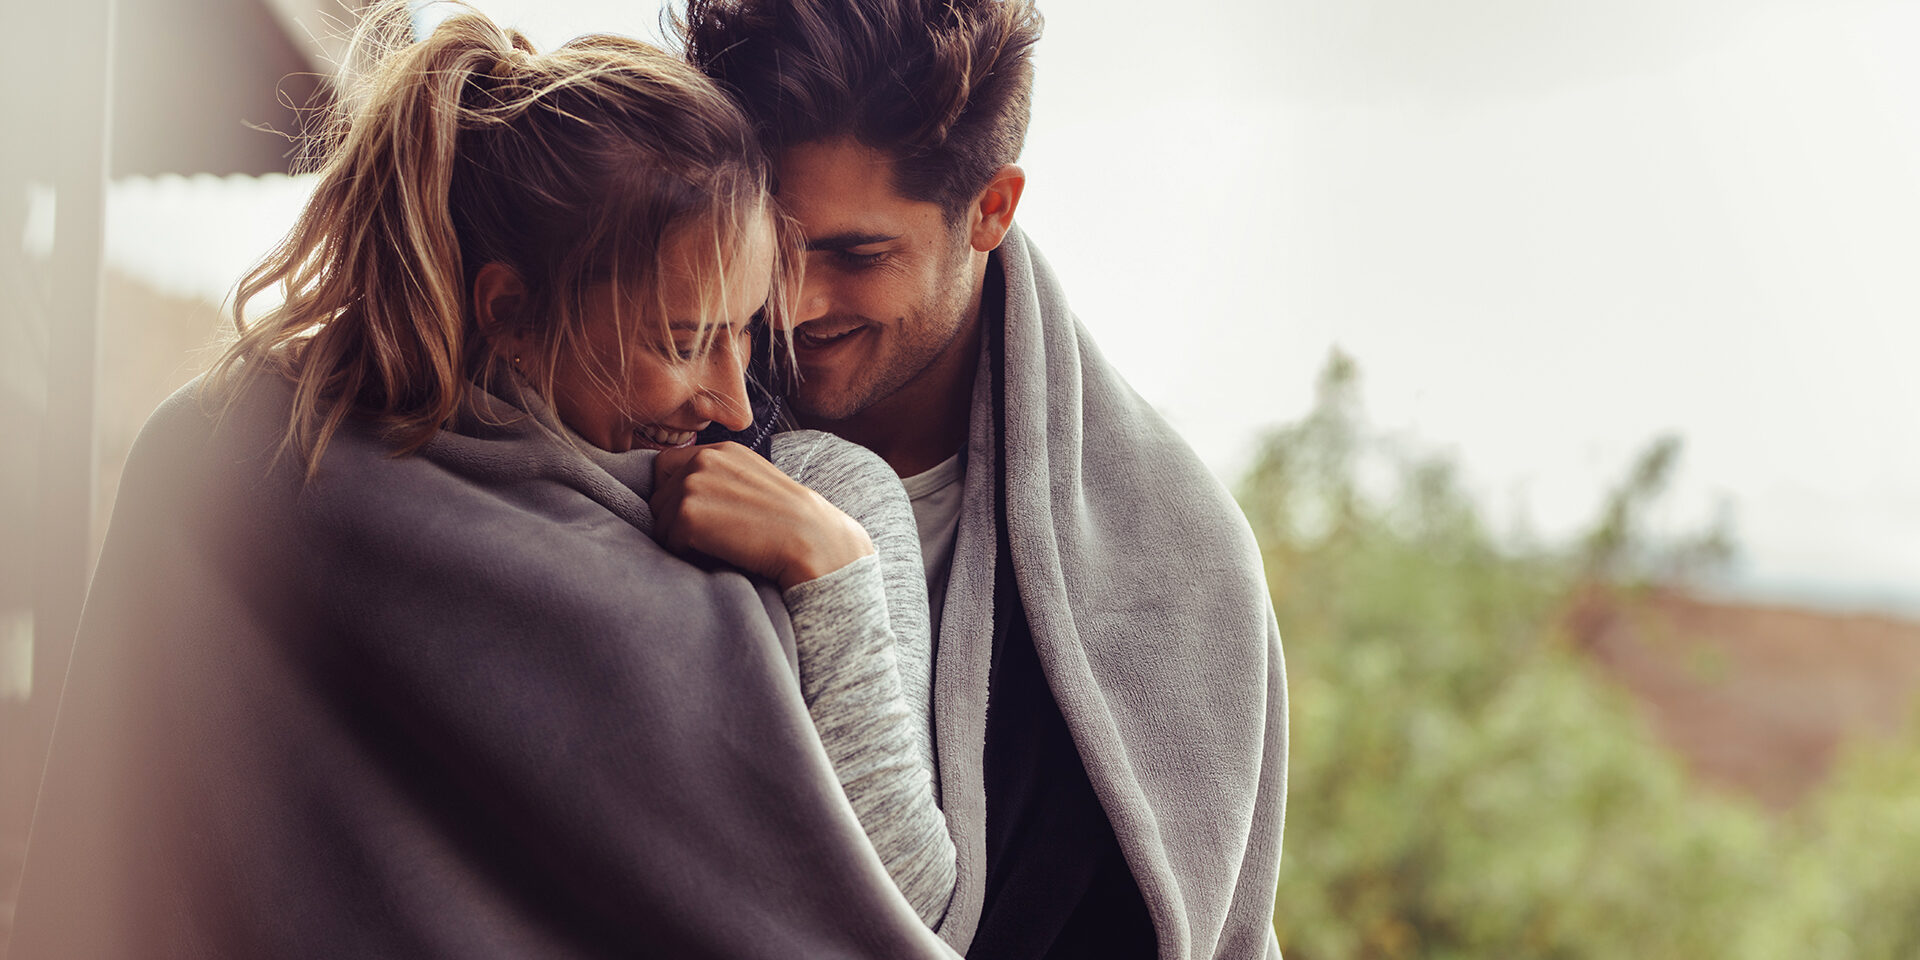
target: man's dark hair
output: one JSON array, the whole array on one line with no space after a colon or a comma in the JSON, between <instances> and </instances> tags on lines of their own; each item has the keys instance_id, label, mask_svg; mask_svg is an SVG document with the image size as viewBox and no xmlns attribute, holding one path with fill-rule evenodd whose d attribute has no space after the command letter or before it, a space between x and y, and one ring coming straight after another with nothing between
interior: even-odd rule
<instances>
[{"instance_id":1,"label":"man's dark hair","mask_svg":"<svg viewBox=\"0 0 1920 960\"><path fill-rule=\"evenodd\" d=\"M1029 119L1032 81L1031 51L1043 23L1031 0L689 0L679 25L688 59L736 97L759 128L766 147L773 152L811 142L848 136L894 160L894 189L910 199L937 203L952 223L1001 166L1018 158Z\"/></svg>"}]
</instances>

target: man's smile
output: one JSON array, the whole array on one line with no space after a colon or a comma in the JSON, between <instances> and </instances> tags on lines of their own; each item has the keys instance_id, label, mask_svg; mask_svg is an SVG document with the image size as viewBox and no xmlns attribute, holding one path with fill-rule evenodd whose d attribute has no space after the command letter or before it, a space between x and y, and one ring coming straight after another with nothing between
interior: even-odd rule
<instances>
[{"instance_id":1,"label":"man's smile","mask_svg":"<svg viewBox=\"0 0 1920 960\"><path fill-rule=\"evenodd\" d=\"M872 325L862 320L814 320L801 325L794 330L794 345L797 352L807 359L815 359L807 354L823 355L858 341L873 329Z\"/></svg>"}]
</instances>

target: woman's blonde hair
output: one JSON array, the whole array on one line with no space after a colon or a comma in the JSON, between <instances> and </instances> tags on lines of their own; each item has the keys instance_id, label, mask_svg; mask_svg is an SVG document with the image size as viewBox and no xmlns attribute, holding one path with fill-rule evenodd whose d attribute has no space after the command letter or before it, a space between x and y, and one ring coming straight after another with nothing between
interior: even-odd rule
<instances>
[{"instance_id":1,"label":"woman's blonde hair","mask_svg":"<svg viewBox=\"0 0 1920 960\"><path fill-rule=\"evenodd\" d=\"M664 329L659 263L665 243L685 239L706 285L702 323L717 317L720 275L758 223L771 216L778 236L775 273L765 310L776 315L800 254L794 230L769 204L770 168L746 118L725 93L687 64L638 40L587 35L543 55L523 36L466 7L443 21L424 39L412 43L410 3L394 0L373 7L356 32L338 97L305 162L319 173L316 190L292 230L239 284L233 310L238 337L216 364L214 377L234 386L271 371L293 382L293 407L284 441L299 449L311 477L330 439L350 415L371 418L402 454L417 450L455 415L476 378L485 377L509 337L539 352L548 397L558 359L568 352L610 396L617 399L626 358L597 356L586 344L586 287L610 279L622 305L613 320L649 314ZM475 274L496 261L514 270L526 289L518 310L483 331L471 303ZM277 285L284 303L249 322L248 302Z\"/></svg>"}]
</instances>

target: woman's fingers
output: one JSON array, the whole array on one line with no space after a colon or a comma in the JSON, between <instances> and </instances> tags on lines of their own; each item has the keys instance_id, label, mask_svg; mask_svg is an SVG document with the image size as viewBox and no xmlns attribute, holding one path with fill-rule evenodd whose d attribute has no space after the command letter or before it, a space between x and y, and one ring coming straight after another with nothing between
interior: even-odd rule
<instances>
[{"instance_id":1,"label":"woman's fingers","mask_svg":"<svg viewBox=\"0 0 1920 960\"><path fill-rule=\"evenodd\" d=\"M655 457L655 479L656 491L684 471L694 458L704 452L730 445L727 443L690 446L661 450Z\"/></svg>"},{"instance_id":2,"label":"woman's fingers","mask_svg":"<svg viewBox=\"0 0 1920 960\"><path fill-rule=\"evenodd\" d=\"M655 458L655 487L650 502L662 541L677 551L698 547L691 539L712 523L697 516L691 524L684 521L691 487L703 492L693 505L697 513L711 513L713 509L732 507L748 513L752 511L743 485L751 482L751 461L766 462L737 444L727 442L719 444L668 449L660 452ZM741 452L749 458L744 471L736 458Z\"/></svg>"},{"instance_id":3,"label":"woman's fingers","mask_svg":"<svg viewBox=\"0 0 1920 960\"><path fill-rule=\"evenodd\" d=\"M672 551L704 553L774 580L784 588L827 573L873 551L865 531L843 513L751 451L732 442L663 451L655 461L655 490L649 502L654 511L657 537Z\"/></svg>"}]
</instances>

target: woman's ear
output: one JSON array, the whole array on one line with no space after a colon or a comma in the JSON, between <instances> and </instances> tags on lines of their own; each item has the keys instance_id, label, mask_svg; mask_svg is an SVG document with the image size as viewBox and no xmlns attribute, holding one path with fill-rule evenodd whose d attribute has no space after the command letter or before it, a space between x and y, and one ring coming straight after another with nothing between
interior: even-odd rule
<instances>
[{"instance_id":1,"label":"woman's ear","mask_svg":"<svg viewBox=\"0 0 1920 960\"><path fill-rule=\"evenodd\" d=\"M1014 213L1024 189L1025 177L1023 169L1016 165L1006 164L999 169L989 183L976 198L972 206L970 238L972 248L984 254L997 248L1012 225Z\"/></svg>"},{"instance_id":2,"label":"woman's ear","mask_svg":"<svg viewBox=\"0 0 1920 960\"><path fill-rule=\"evenodd\" d=\"M497 353L510 357L518 357L532 345L527 341L523 314L526 298L525 285L515 270L503 263L489 261L478 270L473 283L472 300L478 333L492 344Z\"/></svg>"}]
</instances>

